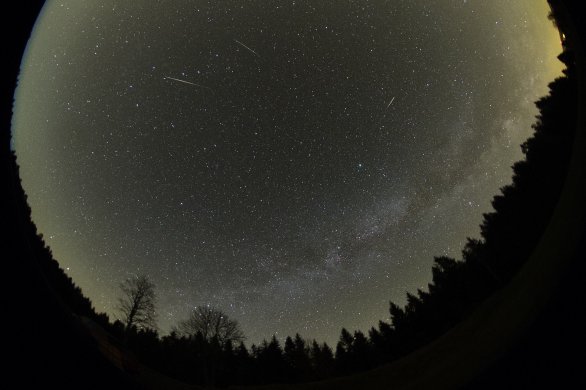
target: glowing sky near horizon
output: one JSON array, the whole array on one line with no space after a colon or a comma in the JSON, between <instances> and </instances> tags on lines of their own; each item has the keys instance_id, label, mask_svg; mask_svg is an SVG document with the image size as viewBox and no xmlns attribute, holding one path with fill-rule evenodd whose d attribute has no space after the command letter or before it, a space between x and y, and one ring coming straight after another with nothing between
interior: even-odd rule
<instances>
[{"instance_id":1,"label":"glowing sky near horizon","mask_svg":"<svg viewBox=\"0 0 586 390\"><path fill-rule=\"evenodd\" d=\"M428 285L434 255L458 256L467 236L477 236L483 212L490 211L490 199L510 180L512 163L521 158L520 145L530 134L536 111L532 102L547 92L547 83L561 72L559 34L547 19L548 3L534 0L358 1L132 1L48 0L35 28L22 64L13 122L13 142L34 220L60 264L100 310L114 316L119 283L130 275L145 274L157 284L159 328L165 334L196 305L213 304L240 322L250 344L272 336L300 335L334 343L342 327L365 330L388 318L388 301L403 303L405 293Z\"/></svg>"}]
</instances>

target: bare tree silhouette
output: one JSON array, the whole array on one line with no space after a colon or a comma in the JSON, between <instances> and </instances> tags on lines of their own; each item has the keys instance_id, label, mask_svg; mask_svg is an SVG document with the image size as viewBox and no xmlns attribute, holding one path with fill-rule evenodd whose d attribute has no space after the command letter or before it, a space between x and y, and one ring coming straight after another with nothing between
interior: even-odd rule
<instances>
[{"instance_id":1,"label":"bare tree silhouette","mask_svg":"<svg viewBox=\"0 0 586 390\"><path fill-rule=\"evenodd\" d=\"M156 329L156 324L155 301L156 297L155 292L155 286L146 276L142 275L135 278L129 278L119 285L124 295L119 298L118 309L121 314L120 320L123 322L126 331L135 326L139 328L147 328Z\"/></svg>"},{"instance_id":2,"label":"bare tree silhouette","mask_svg":"<svg viewBox=\"0 0 586 390\"><path fill-rule=\"evenodd\" d=\"M194 336L199 333L206 341L210 341L216 339L221 346L228 342L235 343L239 343L245 339L244 335L237 321L231 319L223 312L210 306L198 306L192 310L188 319L181 321L178 325L178 331L186 336Z\"/></svg>"}]
</instances>

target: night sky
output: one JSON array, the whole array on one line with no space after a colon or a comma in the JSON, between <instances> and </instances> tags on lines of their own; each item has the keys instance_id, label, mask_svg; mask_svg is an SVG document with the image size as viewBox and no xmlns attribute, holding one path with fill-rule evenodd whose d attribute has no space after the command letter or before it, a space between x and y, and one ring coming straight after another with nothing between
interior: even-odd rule
<instances>
[{"instance_id":1,"label":"night sky","mask_svg":"<svg viewBox=\"0 0 586 390\"><path fill-rule=\"evenodd\" d=\"M490 199L510 180L512 163L521 158L520 145L530 134L536 111L533 104L561 69L559 35L547 18L546 0L231 1L145 0L136 1L48 0L23 60L13 123L13 142L34 220L61 265L100 311L114 315L119 283L130 275L145 274L157 285L159 328L165 334L196 305L212 304L240 322L250 344L277 334L278 338L298 332L303 336L333 343L342 328L366 330L388 316L388 301L404 304L405 292L427 287L434 255L458 256L467 236L478 236L482 213L490 210Z\"/></svg>"}]
</instances>

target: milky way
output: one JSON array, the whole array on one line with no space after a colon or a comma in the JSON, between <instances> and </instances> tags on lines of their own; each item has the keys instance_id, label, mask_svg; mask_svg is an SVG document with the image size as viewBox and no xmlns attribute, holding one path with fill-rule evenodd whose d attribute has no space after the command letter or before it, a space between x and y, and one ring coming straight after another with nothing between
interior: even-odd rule
<instances>
[{"instance_id":1,"label":"milky way","mask_svg":"<svg viewBox=\"0 0 586 390\"><path fill-rule=\"evenodd\" d=\"M365 330L388 317L388 300L403 304L405 292L427 286L434 255L458 256L467 236L477 236L482 213L490 210L490 198L511 179L510 165L521 156L519 145L529 136L536 111L532 102L547 91L546 86L562 69L555 57L561 49L557 33L546 17L548 9L545 0L391 1L129 1L49 0L38 21L23 62L13 121L14 146L34 220L60 263L100 310L114 315L119 282L132 275L147 274L157 286L159 327L164 334L196 305L213 304L240 322L250 341L296 333L332 343L342 327Z\"/></svg>"}]
</instances>

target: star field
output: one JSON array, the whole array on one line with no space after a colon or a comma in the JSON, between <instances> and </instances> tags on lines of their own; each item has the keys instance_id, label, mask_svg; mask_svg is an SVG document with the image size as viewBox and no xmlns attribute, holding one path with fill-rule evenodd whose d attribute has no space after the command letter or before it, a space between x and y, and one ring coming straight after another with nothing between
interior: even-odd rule
<instances>
[{"instance_id":1,"label":"star field","mask_svg":"<svg viewBox=\"0 0 586 390\"><path fill-rule=\"evenodd\" d=\"M389 299L402 304L405 292L427 286L434 255L457 256L467 236L477 236L482 213L488 211L491 197L510 180L512 163L521 157L519 145L530 135L535 110L532 103L562 69L555 57L560 50L559 37L547 18L547 2L523 1L275 1L48 1L38 22L23 61L13 124L14 145L34 220L57 259L100 310L114 315L119 282L130 275L147 274L157 286L159 326L164 334L196 305L211 303L239 321L250 342L299 332L305 337L333 342L342 327L365 330L387 316Z\"/></svg>"}]
</instances>

